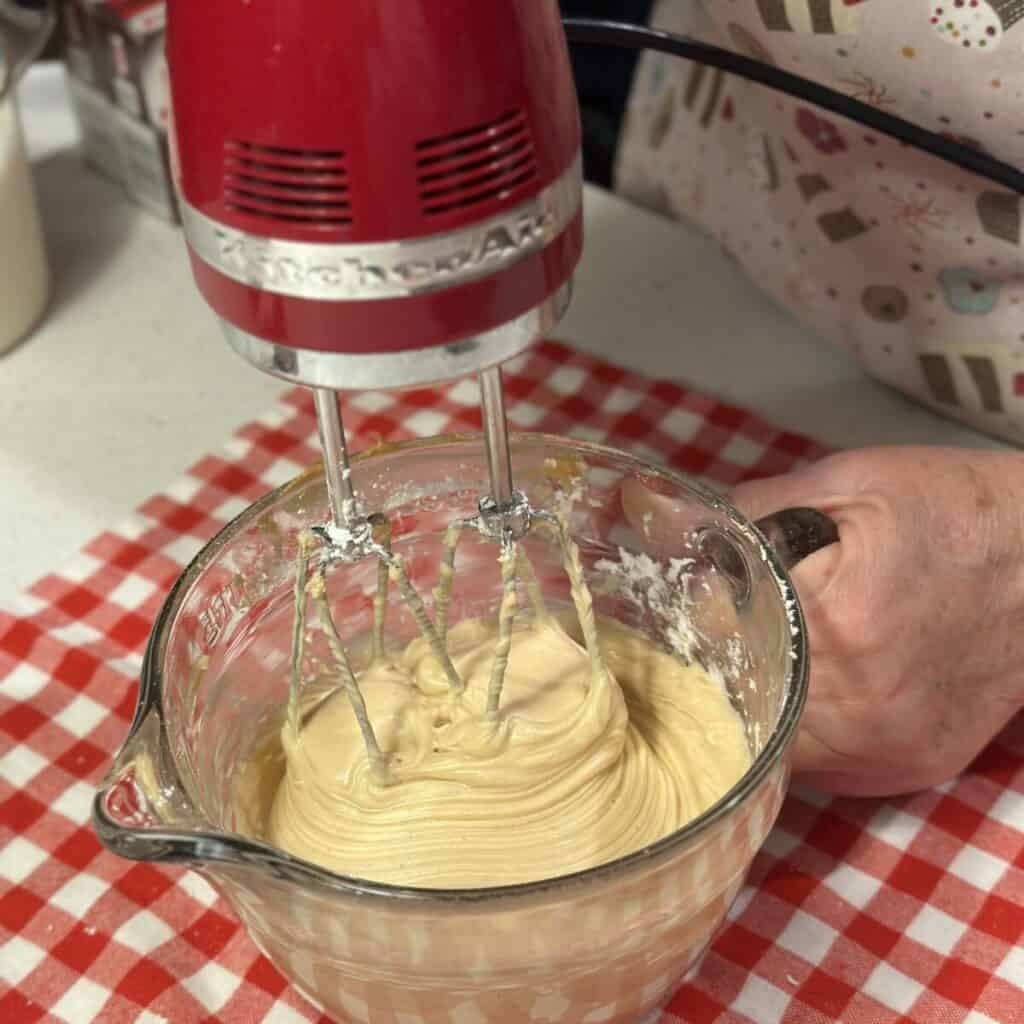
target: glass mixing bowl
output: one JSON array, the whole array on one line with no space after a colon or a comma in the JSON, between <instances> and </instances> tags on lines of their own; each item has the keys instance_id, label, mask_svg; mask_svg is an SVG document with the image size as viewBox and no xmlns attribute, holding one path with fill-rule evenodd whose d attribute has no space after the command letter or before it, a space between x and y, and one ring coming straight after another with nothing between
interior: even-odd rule
<instances>
[{"instance_id":1,"label":"glass mixing bowl","mask_svg":"<svg viewBox=\"0 0 1024 1024\"><path fill-rule=\"evenodd\" d=\"M370 863L363 879L337 876L252 838L232 798L235 774L255 743L278 725L287 696L294 571L298 532L327 518L324 475L313 470L255 503L208 544L179 579L157 619L145 658L137 709L129 736L95 801L93 822L104 845L126 859L189 865L207 878L237 912L256 944L301 991L341 1021L409 1023L446 1021L468 1024L529 1020L573 1024L632 1024L669 998L712 940L778 813L788 781L788 754L805 700L808 670L805 625L786 567L808 536L806 514L774 519L775 543L719 497L668 470L601 446L538 435L516 435L511 442L515 480L533 505L563 514L578 545L598 613L619 619L720 678L746 727L754 763L738 784L699 819L642 850L592 870L521 886L461 891L419 890L375 884ZM487 486L487 459L478 437L447 437L379 447L354 461L353 481L368 508L388 514L394 526L394 550L405 558L413 581L428 603L437 579L441 537L452 519L472 515ZM494 545L472 536L461 546L449 622L495 612L502 592ZM347 638L370 630L377 565L365 562L332 570L333 613ZM647 517L631 523L622 494L640 486L670 498L676 507L671 552L647 539ZM569 588L556 547L536 531L525 543L548 602L569 605ZM393 594L388 623L393 641L409 640L417 627Z\"/></svg>"}]
</instances>

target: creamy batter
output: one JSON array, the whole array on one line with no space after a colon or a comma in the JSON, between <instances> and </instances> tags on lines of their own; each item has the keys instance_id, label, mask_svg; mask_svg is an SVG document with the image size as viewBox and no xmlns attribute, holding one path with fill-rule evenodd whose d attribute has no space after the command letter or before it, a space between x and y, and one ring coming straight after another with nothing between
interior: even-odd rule
<instances>
[{"instance_id":1,"label":"creamy batter","mask_svg":"<svg viewBox=\"0 0 1024 1024\"><path fill-rule=\"evenodd\" d=\"M596 620L601 658L592 658L566 621L543 613L514 633L498 716L487 715L488 693L498 636L494 621L466 620L447 631L447 648L466 689L456 694L430 643L419 637L398 655L377 657L359 674L359 685L384 764L369 759L351 702L341 690L327 699L297 732L287 723L281 731L276 773L251 769L239 789L241 818L276 846L337 872L380 882L423 887L469 888L522 883L584 870L638 850L680 828L720 799L750 767L750 754L741 722L720 686L697 667L685 665L624 626L605 619Z\"/></svg>"}]
</instances>

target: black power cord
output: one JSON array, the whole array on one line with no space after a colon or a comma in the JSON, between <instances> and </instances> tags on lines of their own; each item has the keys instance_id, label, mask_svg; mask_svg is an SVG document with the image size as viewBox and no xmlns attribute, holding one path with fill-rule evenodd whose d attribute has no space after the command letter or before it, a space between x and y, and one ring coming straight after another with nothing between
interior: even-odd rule
<instances>
[{"instance_id":1,"label":"black power cord","mask_svg":"<svg viewBox=\"0 0 1024 1024\"><path fill-rule=\"evenodd\" d=\"M637 50L648 49L702 63L813 104L938 158L943 161L986 179L1018 195L1024 195L1024 173L1010 165L973 148L856 100L837 91L763 62L712 45L644 26L591 18L567 18L563 21L569 42L591 45L603 45Z\"/></svg>"}]
</instances>

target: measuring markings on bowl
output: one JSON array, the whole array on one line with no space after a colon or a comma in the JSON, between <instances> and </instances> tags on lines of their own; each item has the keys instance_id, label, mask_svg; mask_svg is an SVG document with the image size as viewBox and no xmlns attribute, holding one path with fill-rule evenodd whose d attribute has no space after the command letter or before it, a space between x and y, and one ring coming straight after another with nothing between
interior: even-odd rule
<instances>
[{"instance_id":1,"label":"measuring markings on bowl","mask_svg":"<svg viewBox=\"0 0 1024 1024\"><path fill-rule=\"evenodd\" d=\"M240 581L236 578L213 594L209 599L205 608L198 616L198 621L202 631L202 645L208 650L216 645L223 631L240 605L243 595Z\"/></svg>"}]
</instances>

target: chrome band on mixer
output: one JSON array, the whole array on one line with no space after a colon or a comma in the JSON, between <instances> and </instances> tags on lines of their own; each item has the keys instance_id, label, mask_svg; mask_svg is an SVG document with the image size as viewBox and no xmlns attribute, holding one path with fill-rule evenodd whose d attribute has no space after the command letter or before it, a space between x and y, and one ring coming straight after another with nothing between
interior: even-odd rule
<instances>
[{"instance_id":1,"label":"chrome band on mixer","mask_svg":"<svg viewBox=\"0 0 1024 1024\"><path fill-rule=\"evenodd\" d=\"M531 344L556 326L568 309L573 294L570 281L545 301L514 320L486 332L445 345L390 353L356 354L329 352L277 345L222 321L225 336L231 348L258 369L283 379L316 388L332 388L338 390L376 389L384 379L393 388L421 387L475 373L489 366L503 363L525 351Z\"/></svg>"},{"instance_id":2,"label":"chrome band on mixer","mask_svg":"<svg viewBox=\"0 0 1024 1024\"><path fill-rule=\"evenodd\" d=\"M566 172L550 186L525 203L465 230L385 243L308 243L253 235L216 222L182 199L181 212L186 239L197 256L218 272L243 284L279 295L325 301L364 301L418 296L469 283L495 273L543 250L566 230L582 209L582 159L578 155Z\"/></svg>"}]
</instances>

